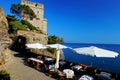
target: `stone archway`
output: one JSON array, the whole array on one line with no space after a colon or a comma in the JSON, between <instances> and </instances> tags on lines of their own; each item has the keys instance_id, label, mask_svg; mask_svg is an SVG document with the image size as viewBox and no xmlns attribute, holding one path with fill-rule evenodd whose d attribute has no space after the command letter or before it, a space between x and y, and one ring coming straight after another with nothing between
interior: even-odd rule
<instances>
[{"instance_id":1,"label":"stone archway","mask_svg":"<svg viewBox=\"0 0 120 80\"><path fill-rule=\"evenodd\" d=\"M23 51L21 52L25 51L26 47L25 48L26 41L26 37L22 36L17 36L11 47L12 50L20 52Z\"/></svg>"}]
</instances>

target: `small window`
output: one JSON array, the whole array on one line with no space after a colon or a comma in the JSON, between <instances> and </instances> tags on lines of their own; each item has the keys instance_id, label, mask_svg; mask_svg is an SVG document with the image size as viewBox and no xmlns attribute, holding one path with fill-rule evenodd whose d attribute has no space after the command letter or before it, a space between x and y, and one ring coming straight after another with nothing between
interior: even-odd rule
<instances>
[{"instance_id":1,"label":"small window","mask_svg":"<svg viewBox=\"0 0 120 80\"><path fill-rule=\"evenodd\" d=\"M35 4L36 8L38 4Z\"/></svg>"},{"instance_id":2,"label":"small window","mask_svg":"<svg viewBox=\"0 0 120 80\"><path fill-rule=\"evenodd\" d=\"M30 16L30 20L33 20L32 16L31 18Z\"/></svg>"}]
</instances>

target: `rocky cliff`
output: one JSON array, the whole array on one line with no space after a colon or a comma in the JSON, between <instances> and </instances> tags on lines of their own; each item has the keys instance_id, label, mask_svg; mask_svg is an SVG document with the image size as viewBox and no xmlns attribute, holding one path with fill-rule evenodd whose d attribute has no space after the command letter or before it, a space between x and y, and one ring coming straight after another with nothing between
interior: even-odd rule
<instances>
[{"instance_id":1,"label":"rocky cliff","mask_svg":"<svg viewBox=\"0 0 120 80\"><path fill-rule=\"evenodd\" d=\"M9 37L8 30L7 32L8 28L8 23L5 15L4 12L0 6L0 61L1 61L3 57L7 57L4 55L9 53L3 53L6 52L7 47L8 48L12 41ZM7 56L8 58L8 55Z\"/></svg>"},{"instance_id":2,"label":"rocky cliff","mask_svg":"<svg viewBox=\"0 0 120 80\"><path fill-rule=\"evenodd\" d=\"M5 15L1 7L0 8L0 28L8 29L8 23Z\"/></svg>"}]
</instances>

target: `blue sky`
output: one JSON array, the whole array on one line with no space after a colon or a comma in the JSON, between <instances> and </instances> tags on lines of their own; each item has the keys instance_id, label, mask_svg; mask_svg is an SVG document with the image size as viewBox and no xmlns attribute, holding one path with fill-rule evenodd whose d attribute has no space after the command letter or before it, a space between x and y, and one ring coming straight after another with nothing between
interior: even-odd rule
<instances>
[{"instance_id":1,"label":"blue sky","mask_svg":"<svg viewBox=\"0 0 120 80\"><path fill-rule=\"evenodd\" d=\"M84 43L97 43L116 44L120 44L120 0L30 0L33 1L43 3L45 8L45 18L47 18L48 22L48 35L56 35L63 38L65 42ZM6 15L10 13L10 10L9 10L12 3L18 3L21 1L19 0L4 0L0 2L0 6L2 6L6 14Z\"/></svg>"}]
</instances>

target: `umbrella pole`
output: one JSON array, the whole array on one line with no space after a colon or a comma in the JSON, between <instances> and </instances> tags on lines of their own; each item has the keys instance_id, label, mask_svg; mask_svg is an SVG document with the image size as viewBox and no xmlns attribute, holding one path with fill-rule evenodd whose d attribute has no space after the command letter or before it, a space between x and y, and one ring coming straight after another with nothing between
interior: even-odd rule
<instances>
[{"instance_id":1,"label":"umbrella pole","mask_svg":"<svg viewBox=\"0 0 120 80\"><path fill-rule=\"evenodd\" d=\"M59 46L58 44L57 50L56 59L55 68L58 69L59 68L59 64L60 52Z\"/></svg>"},{"instance_id":2,"label":"umbrella pole","mask_svg":"<svg viewBox=\"0 0 120 80\"><path fill-rule=\"evenodd\" d=\"M58 70L59 66L59 60L60 54L60 50L58 48L56 56L56 61L55 68L57 68Z\"/></svg>"}]
</instances>

